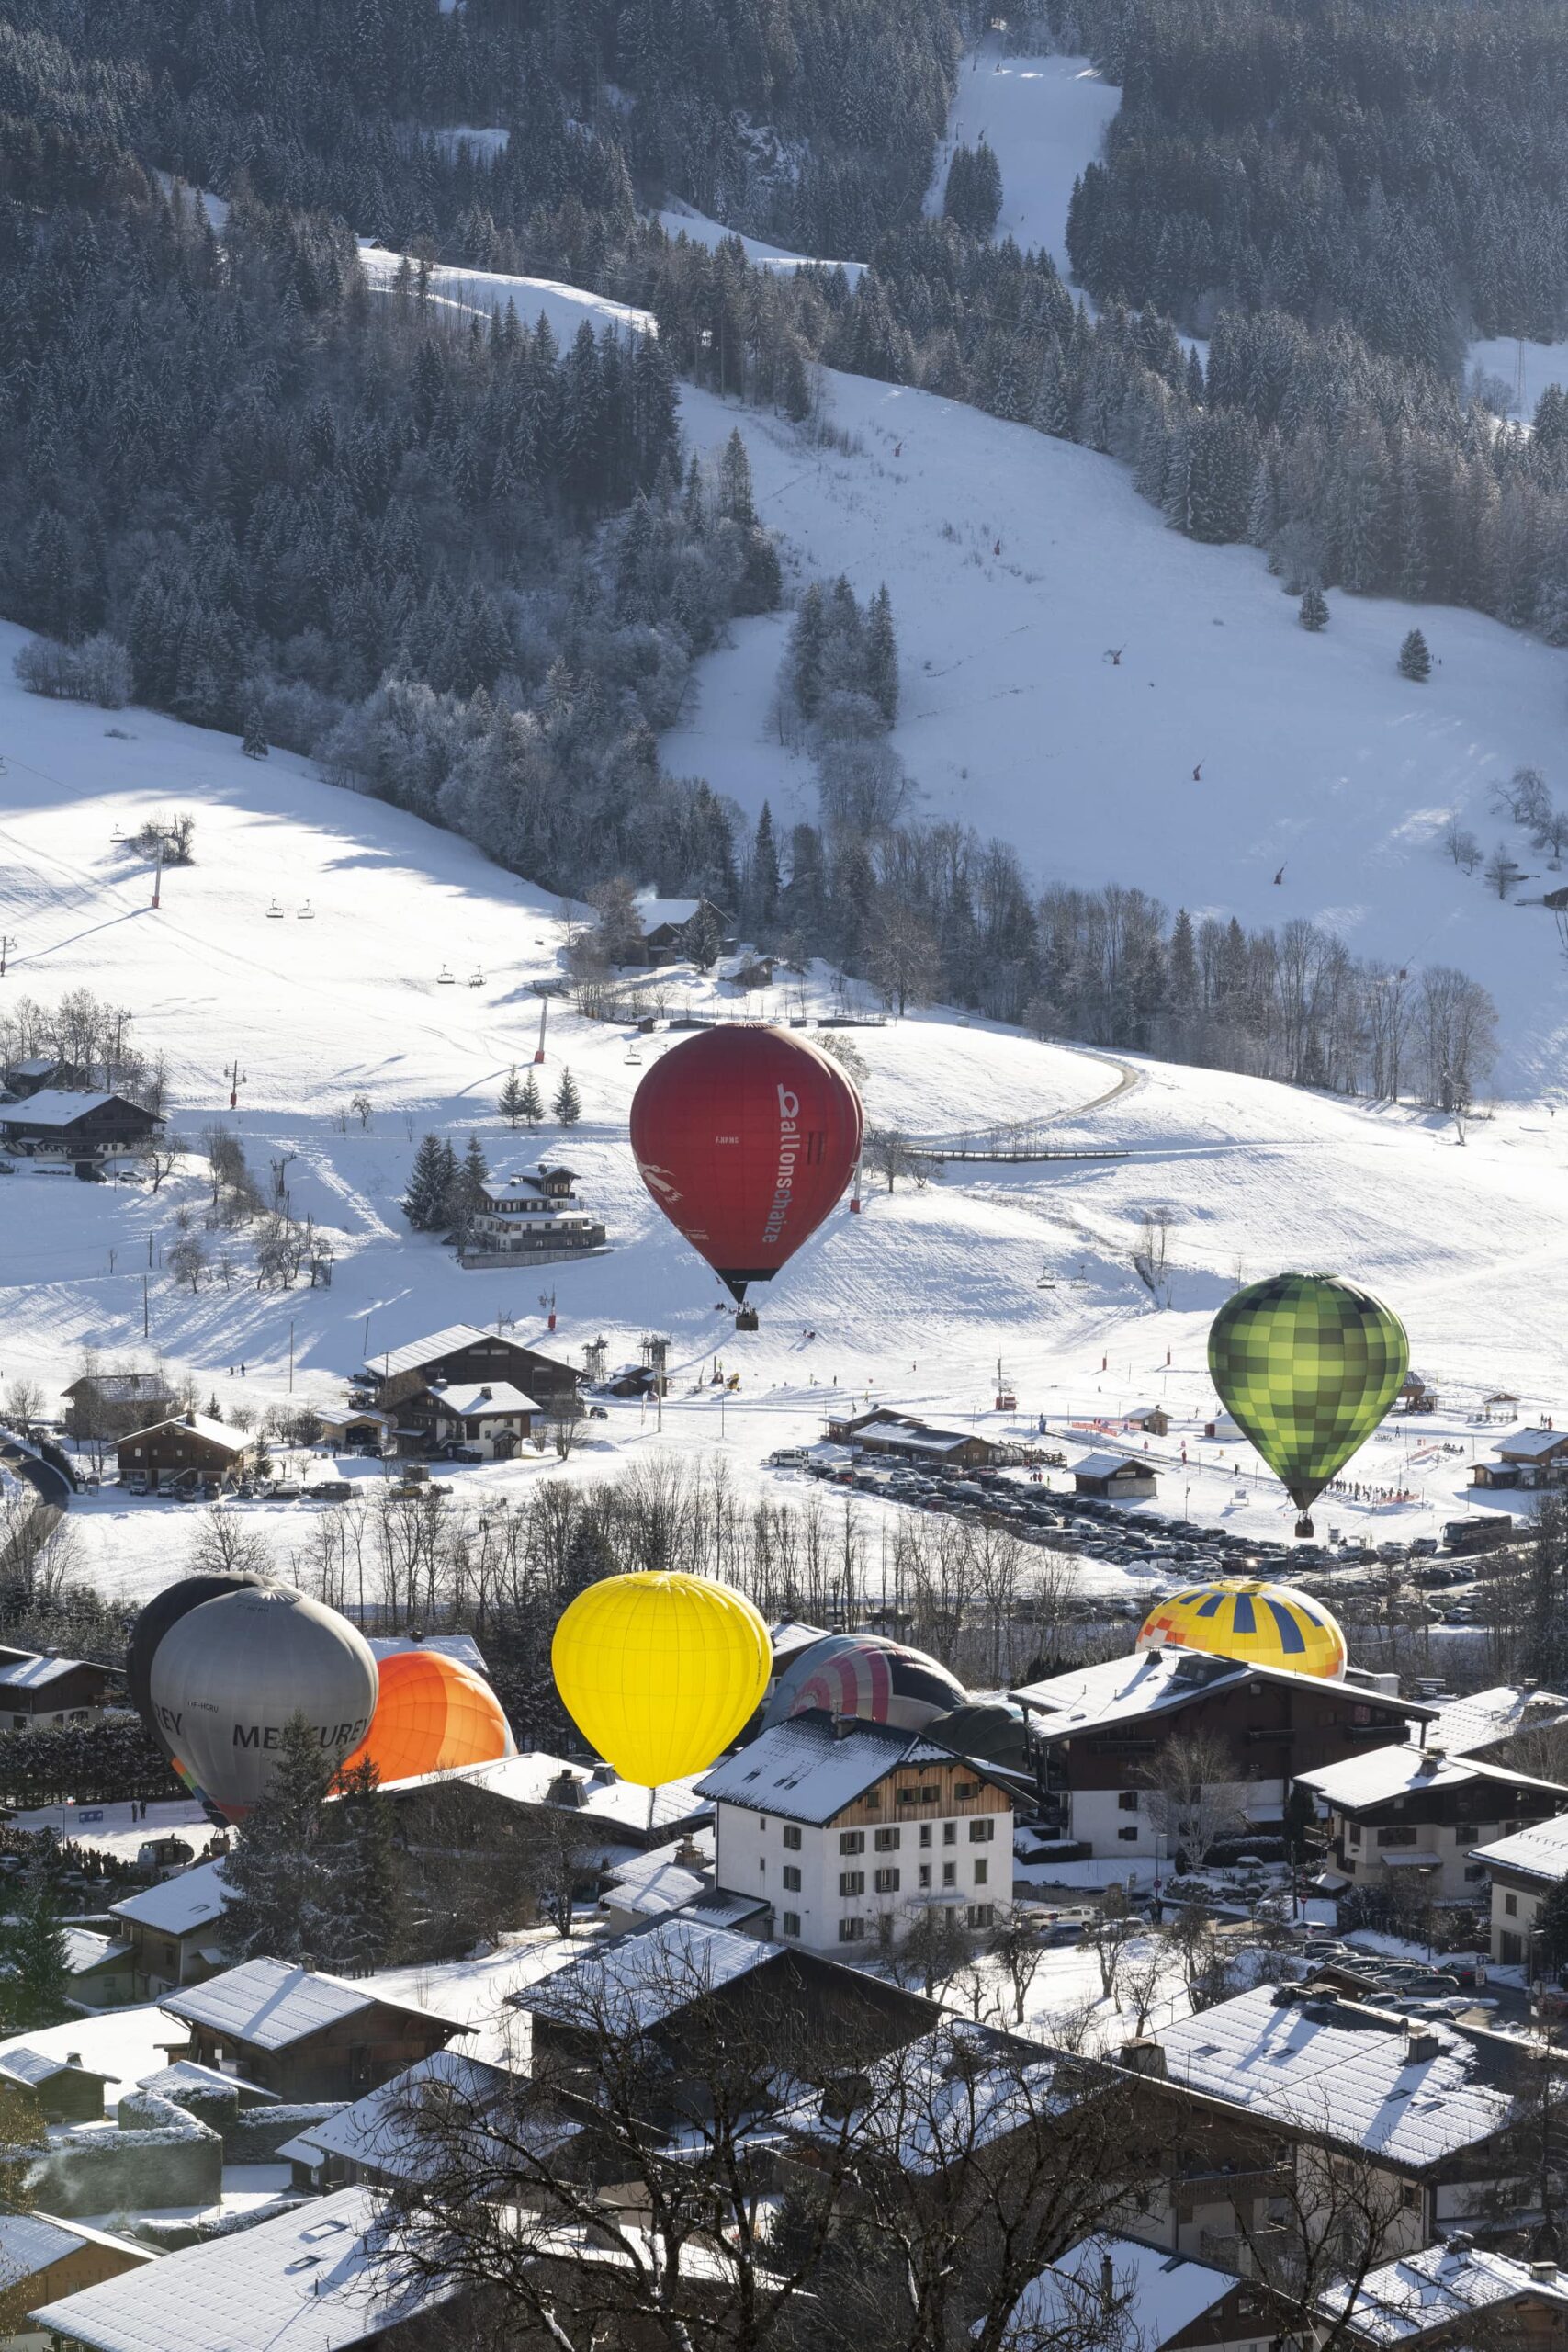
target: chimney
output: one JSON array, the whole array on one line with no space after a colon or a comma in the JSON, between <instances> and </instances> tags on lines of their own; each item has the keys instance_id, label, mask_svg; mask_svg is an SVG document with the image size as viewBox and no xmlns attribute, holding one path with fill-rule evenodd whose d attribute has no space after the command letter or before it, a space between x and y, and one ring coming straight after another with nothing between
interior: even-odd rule
<instances>
[{"instance_id":1,"label":"chimney","mask_svg":"<svg viewBox=\"0 0 1568 2352\"><path fill-rule=\"evenodd\" d=\"M832 1734L835 1740L841 1740L852 1736L857 1728L860 1719L852 1714L835 1713L832 1719Z\"/></svg>"},{"instance_id":2,"label":"chimney","mask_svg":"<svg viewBox=\"0 0 1568 2352\"><path fill-rule=\"evenodd\" d=\"M1444 2243L1446 2250L1450 2253L1466 2256L1472 2250L1474 2244L1473 2234L1466 2231L1456 2231L1450 2233Z\"/></svg>"},{"instance_id":3,"label":"chimney","mask_svg":"<svg viewBox=\"0 0 1568 2352\"><path fill-rule=\"evenodd\" d=\"M706 1858L699 1846L689 1837L683 1837L676 1846L673 1858L676 1864L684 1868L700 1871L706 1868Z\"/></svg>"},{"instance_id":4,"label":"chimney","mask_svg":"<svg viewBox=\"0 0 1568 2352\"><path fill-rule=\"evenodd\" d=\"M1100 2293L1102 2301L1108 2310L1113 2303L1115 2297L1114 2273L1112 2261L1109 2250L1101 2254L1100 2269Z\"/></svg>"},{"instance_id":5,"label":"chimney","mask_svg":"<svg viewBox=\"0 0 1568 2352\"><path fill-rule=\"evenodd\" d=\"M68 2066L80 2068L84 2063L80 2052L67 2052L66 2056L66 2063Z\"/></svg>"},{"instance_id":6,"label":"chimney","mask_svg":"<svg viewBox=\"0 0 1568 2352\"><path fill-rule=\"evenodd\" d=\"M1441 1745L1430 1745L1423 1747L1417 1770L1422 1777L1428 1777L1436 1773L1446 1760L1446 1748Z\"/></svg>"},{"instance_id":7,"label":"chimney","mask_svg":"<svg viewBox=\"0 0 1568 2352\"><path fill-rule=\"evenodd\" d=\"M1151 2078L1165 2079L1168 2074L1167 2054L1161 2043L1152 2036L1143 2036L1124 2041L1120 2047L1119 2062L1124 2069Z\"/></svg>"},{"instance_id":8,"label":"chimney","mask_svg":"<svg viewBox=\"0 0 1568 2352\"><path fill-rule=\"evenodd\" d=\"M300 1955L299 1964L303 1973L313 1973L315 1969L315 1959L312 1952L305 1952Z\"/></svg>"},{"instance_id":9,"label":"chimney","mask_svg":"<svg viewBox=\"0 0 1568 2352\"><path fill-rule=\"evenodd\" d=\"M1438 2035L1427 2027L1408 2023L1405 2033L1404 2063L1423 2063L1437 2058L1441 2052L1443 2044Z\"/></svg>"},{"instance_id":10,"label":"chimney","mask_svg":"<svg viewBox=\"0 0 1568 2352\"><path fill-rule=\"evenodd\" d=\"M1529 2264L1529 2274L1532 2281L1544 2284L1555 2282L1558 2277L1558 2266L1553 2259L1543 2258L1531 2260Z\"/></svg>"}]
</instances>

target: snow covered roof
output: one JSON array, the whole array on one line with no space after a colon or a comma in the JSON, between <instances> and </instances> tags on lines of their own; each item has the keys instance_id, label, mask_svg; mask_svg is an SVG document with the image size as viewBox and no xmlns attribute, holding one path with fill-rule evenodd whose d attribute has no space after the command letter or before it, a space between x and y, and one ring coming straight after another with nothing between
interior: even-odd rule
<instances>
[{"instance_id":1,"label":"snow covered roof","mask_svg":"<svg viewBox=\"0 0 1568 2352\"><path fill-rule=\"evenodd\" d=\"M916 1733L862 1722L840 1736L828 1714L812 1711L778 1724L712 1769L696 1785L700 1794L752 1811L821 1826L895 1770L906 1765L952 1765L954 1754ZM997 1778L977 1763L973 1770L986 1779Z\"/></svg>"},{"instance_id":2,"label":"snow covered roof","mask_svg":"<svg viewBox=\"0 0 1568 2352\"><path fill-rule=\"evenodd\" d=\"M790 1656L829 1636L828 1629L802 1621L786 1621L772 1628L770 1634L773 1656L776 1665L781 1657Z\"/></svg>"},{"instance_id":3,"label":"snow covered roof","mask_svg":"<svg viewBox=\"0 0 1568 2352\"><path fill-rule=\"evenodd\" d=\"M39 2052L25 2046L11 2046L0 2053L0 2075L36 2088L65 2074L91 2075L102 2082L111 2082L119 2078L85 2065L75 2057Z\"/></svg>"},{"instance_id":4,"label":"snow covered roof","mask_svg":"<svg viewBox=\"0 0 1568 2352\"><path fill-rule=\"evenodd\" d=\"M1568 1798L1568 1787L1461 1756L1452 1757L1405 1743L1372 1750L1316 1770L1295 1774L1296 1784L1313 1790L1335 1808L1358 1813L1405 1794L1429 1790L1448 1790L1472 1783L1510 1785L1549 1799Z\"/></svg>"},{"instance_id":5,"label":"snow covered roof","mask_svg":"<svg viewBox=\"0 0 1568 2352\"><path fill-rule=\"evenodd\" d=\"M376 2199L365 2188L351 2188L200 2245L193 2246L39 2309L35 2323L71 2344L96 2347L96 2352L344 2352L457 2292L455 2285L389 2292L378 2258L378 2229Z\"/></svg>"},{"instance_id":6,"label":"snow covered roof","mask_svg":"<svg viewBox=\"0 0 1568 2352\"><path fill-rule=\"evenodd\" d=\"M776 2117L777 2129L789 2135L840 2147L854 2146L896 2160L906 2172L929 2174L1070 2105L1081 2093L1081 2069L1070 2088L1056 2089L1055 2077L1064 2062L1061 2053L968 2020L947 2018L933 2030L882 2059L865 2072L865 2092L852 2107L844 2105L842 2086L825 2112L822 2092L814 2092Z\"/></svg>"},{"instance_id":7,"label":"snow covered roof","mask_svg":"<svg viewBox=\"0 0 1568 2352\"><path fill-rule=\"evenodd\" d=\"M462 1419L532 1415L543 1410L535 1400L508 1382L432 1383L428 1392L446 1410Z\"/></svg>"},{"instance_id":8,"label":"snow covered roof","mask_svg":"<svg viewBox=\"0 0 1568 2352\"><path fill-rule=\"evenodd\" d=\"M1285 1669L1221 1657L1188 1648L1165 1647L1139 1652L1011 1689L1009 1696L1032 1712L1032 1729L1038 1739L1051 1740L1109 1728L1122 1722L1176 1710L1207 1695L1248 1680L1270 1681L1299 1690L1307 1679ZM1342 1690L1359 1705L1396 1710L1400 1717L1425 1719L1435 1711L1413 1701L1391 1701L1360 1687L1312 1679L1311 1689Z\"/></svg>"},{"instance_id":9,"label":"snow covered roof","mask_svg":"<svg viewBox=\"0 0 1568 2352\"><path fill-rule=\"evenodd\" d=\"M604 1947L510 1996L514 2005L538 2018L621 2032L648 2030L691 2005L784 1955L784 1946L699 1921L681 1911Z\"/></svg>"},{"instance_id":10,"label":"snow covered roof","mask_svg":"<svg viewBox=\"0 0 1568 2352\"><path fill-rule=\"evenodd\" d=\"M182 1429L227 1452L238 1454L252 1450L255 1441L238 1429L203 1414L190 1412L170 1417L129 1433L116 1442L118 1446L127 1445L168 1430Z\"/></svg>"},{"instance_id":11,"label":"snow covered roof","mask_svg":"<svg viewBox=\"0 0 1568 2352\"><path fill-rule=\"evenodd\" d=\"M1142 1475L1154 1476L1153 1465L1123 1453L1098 1452L1088 1454L1072 1465L1073 1475L1098 1477L1109 1477L1124 1471L1133 1471Z\"/></svg>"},{"instance_id":12,"label":"snow covered roof","mask_svg":"<svg viewBox=\"0 0 1568 2352\"><path fill-rule=\"evenodd\" d=\"M1214 2308L1239 2282L1236 2275L1126 2237L1099 2232L1074 2245L1028 2284L1015 2305L1009 2323L1008 2337L1032 2342L1100 2341L1095 2329L1104 2327L1106 2343L1137 2347L1137 2352L1156 2352ZM1104 2320L1105 2264L1119 2307L1109 2326Z\"/></svg>"},{"instance_id":13,"label":"snow covered roof","mask_svg":"<svg viewBox=\"0 0 1568 2352\"><path fill-rule=\"evenodd\" d=\"M1472 1849L1477 1859L1489 1865L1499 1867L1548 1883L1568 1877L1568 1812Z\"/></svg>"},{"instance_id":14,"label":"snow covered roof","mask_svg":"<svg viewBox=\"0 0 1568 2352\"><path fill-rule=\"evenodd\" d=\"M128 2256L140 2267L158 2258L151 2249L75 2221L60 2219L37 2211L29 2213L0 2212L0 2267L8 2288L44 2270L89 2244Z\"/></svg>"},{"instance_id":15,"label":"snow covered roof","mask_svg":"<svg viewBox=\"0 0 1568 2352\"><path fill-rule=\"evenodd\" d=\"M1568 1445L1568 1430L1560 1432L1547 1427L1518 1431L1500 1441L1497 1452L1502 1459L1528 1461L1547 1459Z\"/></svg>"},{"instance_id":16,"label":"snow covered roof","mask_svg":"<svg viewBox=\"0 0 1568 2352\"><path fill-rule=\"evenodd\" d=\"M389 2177L417 2178L422 2112L448 2119L474 2135L475 2153L487 2112L518 2098L519 2079L513 2073L448 2050L421 2061L355 2103L307 2124L279 2154L314 2164L333 2155ZM530 2128L527 2142L542 2154L577 2135L581 2125L541 2113L536 2132ZM509 2122L509 2137L516 2137L519 2125L514 2118Z\"/></svg>"},{"instance_id":17,"label":"snow covered roof","mask_svg":"<svg viewBox=\"0 0 1568 2352\"><path fill-rule=\"evenodd\" d=\"M34 1656L24 1657L0 1667L0 1687L13 1690L37 1688L76 1671L84 1662L70 1658Z\"/></svg>"},{"instance_id":18,"label":"snow covered roof","mask_svg":"<svg viewBox=\"0 0 1568 2352\"><path fill-rule=\"evenodd\" d=\"M241 2091L261 2103L276 2104L277 2094L233 2074L209 2067L188 2059L179 2059L140 2078L137 2087L177 2099L178 2094L182 2091L219 2090L231 2096Z\"/></svg>"},{"instance_id":19,"label":"snow covered roof","mask_svg":"<svg viewBox=\"0 0 1568 2352\"><path fill-rule=\"evenodd\" d=\"M1500 2132L1512 2112L1512 2099L1486 2078L1481 2045L1446 2025L1421 2020L1419 2047L1435 2043L1434 2055L1412 2055L1407 2020L1335 1998L1277 2001L1276 1988L1264 1984L1159 2031L1168 2079L1256 2117L1284 2124L1318 2138L1352 2145L1397 2165L1420 2168Z\"/></svg>"},{"instance_id":20,"label":"snow covered roof","mask_svg":"<svg viewBox=\"0 0 1568 2352\"><path fill-rule=\"evenodd\" d=\"M494 1342L499 1336L468 1324L456 1324L367 1361L367 1366L378 1379L398 1375L478 1342Z\"/></svg>"},{"instance_id":21,"label":"snow covered roof","mask_svg":"<svg viewBox=\"0 0 1568 2352\"><path fill-rule=\"evenodd\" d=\"M688 923L695 917L704 902L699 899L663 898L648 889L636 895L634 904L645 934L666 925L680 927Z\"/></svg>"},{"instance_id":22,"label":"snow covered roof","mask_svg":"<svg viewBox=\"0 0 1568 2352\"><path fill-rule=\"evenodd\" d=\"M577 1813L590 1827L633 1829L645 1836L649 1827L671 1829L709 1814L695 1779L669 1781L652 1793L651 1822L649 1789L616 1777L608 1767L574 1763L538 1750L476 1765L453 1767L382 1786L394 1792L459 1781L476 1786L502 1800L526 1805L546 1805Z\"/></svg>"},{"instance_id":23,"label":"snow covered roof","mask_svg":"<svg viewBox=\"0 0 1568 2352\"><path fill-rule=\"evenodd\" d=\"M1438 2244L1397 2258L1367 2275L1355 2293L1346 2282L1330 2289L1320 2298L1320 2307L1331 2319L1340 2319L1350 2305L1355 2341L1394 2346L1458 2324L1527 2295L1552 2304L1568 2305L1568 2272L1472 2245Z\"/></svg>"},{"instance_id":24,"label":"snow covered roof","mask_svg":"<svg viewBox=\"0 0 1568 2352\"><path fill-rule=\"evenodd\" d=\"M467 1634L421 1634L368 1637L368 1645L378 1661L383 1658L413 1651L433 1651L452 1659L488 1679L490 1670L483 1654L474 1637Z\"/></svg>"},{"instance_id":25,"label":"snow covered roof","mask_svg":"<svg viewBox=\"0 0 1568 2352\"><path fill-rule=\"evenodd\" d=\"M166 1375L159 1372L128 1372L83 1374L60 1392L71 1397L86 1392L104 1403L127 1403L147 1398L164 1398L170 1395L170 1384Z\"/></svg>"},{"instance_id":26,"label":"snow covered roof","mask_svg":"<svg viewBox=\"0 0 1568 2352\"><path fill-rule=\"evenodd\" d=\"M67 1926L62 1930L66 1944L68 1966L73 1974L85 1973L98 1966L130 1957L132 1947L127 1942L115 1940L103 1934L73 1926Z\"/></svg>"},{"instance_id":27,"label":"snow covered roof","mask_svg":"<svg viewBox=\"0 0 1568 2352\"><path fill-rule=\"evenodd\" d=\"M138 1111L152 1125L156 1115L117 1093L99 1091L73 1091L45 1087L18 1103L0 1110L0 1125L20 1125L63 1128L93 1112L118 1102Z\"/></svg>"},{"instance_id":28,"label":"snow covered roof","mask_svg":"<svg viewBox=\"0 0 1568 2352\"><path fill-rule=\"evenodd\" d=\"M227 1899L222 1879L223 1860L216 1860L197 1863L176 1875L108 1906L116 1918L178 1938L214 1923L221 1917Z\"/></svg>"},{"instance_id":29,"label":"snow covered roof","mask_svg":"<svg viewBox=\"0 0 1568 2352\"><path fill-rule=\"evenodd\" d=\"M1502 1685L1438 1704L1432 1711L1428 1737L1453 1754L1476 1752L1502 1743L1522 1731L1553 1724L1568 1718L1568 1695L1519 1686Z\"/></svg>"},{"instance_id":30,"label":"snow covered roof","mask_svg":"<svg viewBox=\"0 0 1568 2352\"><path fill-rule=\"evenodd\" d=\"M372 2006L385 2006L434 2020L438 2013L407 2002L393 2000L371 1987L270 1959L255 1959L236 1966L197 1986L160 1996L159 2006L169 2014L224 2033L263 2051L277 2051L310 2037ZM442 2017L438 2021L450 2031L467 2030Z\"/></svg>"},{"instance_id":31,"label":"snow covered roof","mask_svg":"<svg viewBox=\"0 0 1568 2352\"><path fill-rule=\"evenodd\" d=\"M610 1873L611 1892L602 1899L602 1906L652 1919L689 1905L711 1888L716 1843L711 1830L699 1831L691 1841L676 1841L617 1864ZM694 1849L698 1859L690 1859Z\"/></svg>"},{"instance_id":32,"label":"snow covered roof","mask_svg":"<svg viewBox=\"0 0 1568 2352\"><path fill-rule=\"evenodd\" d=\"M59 1056L34 1056L7 1066L6 1075L11 1078L46 1077L59 1067Z\"/></svg>"}]
</instances>

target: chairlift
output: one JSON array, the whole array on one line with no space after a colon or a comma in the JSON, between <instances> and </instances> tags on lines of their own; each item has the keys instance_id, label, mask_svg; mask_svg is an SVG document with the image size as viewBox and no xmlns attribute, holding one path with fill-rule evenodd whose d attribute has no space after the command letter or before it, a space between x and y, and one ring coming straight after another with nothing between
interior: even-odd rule
<instances>
[{"instance_id":1,"label":"chairlift","mask_svg":"<svg viewBox=\"0 0 1568 2352\"><path fill-rule=\"evenodd\" d=\"M128 837L117 822L111 833L111 844L122 844Z\"/></svg>"},{"instance_id":2,"label":"chairlift","mask_svg":"<svg viewBox=\"0 0 1568 2352\"><path fill-rule=\"evenodd\" d=\"M297 919L312 922L315 918L313 908L308 899L297 911Z\"/></svg>"},{"instance_id":3,"label":"chairlift","mask_svg":"<svg viewBox=\"0 0 1568 2352\"><path fill-rule=\"evenodd\" d=\"M437 976L437 986L456 986L455 977L447 967L444 965Z\"/></svg>"},{"instance_id":4,"label":"chairlift","mask_svg":"<svg viewBox=\"0 0 1568 2352\"><path fill-rule=\"evenodd\" d=\"M629 1045L624 1061L628 1065L640 1066L642 1057L635 1045Z\"/></svg>"},{"instance_id":5,"label":"chairlift","mask_svg":"<svg viewBox=\"0 0 1568 2352\"><path fill-rule=\"evenodd\" d=\"M479 989L485 986L485 975L482 968L477 966L469 977L468 984L470 989Z\"/></svg>"},{"instance_id":6,"label":"chairlift","mask_svg":"<svg viewBox=\"0 0 1568 2352\"><path fill-rule=\"evenodd\" d=\"M285 911L278 901L275 899L266 910L266 919L271 920L284 920Z\"/></svg>"}]
</instances>

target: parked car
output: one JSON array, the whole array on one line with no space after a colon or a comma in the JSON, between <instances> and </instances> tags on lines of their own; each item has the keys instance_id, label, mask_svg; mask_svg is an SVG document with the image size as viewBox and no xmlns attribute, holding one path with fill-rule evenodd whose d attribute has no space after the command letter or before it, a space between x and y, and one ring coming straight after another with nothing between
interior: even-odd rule
<instances>
[{"instance_id":1,"label":"parked car","mask_svg":"<svg viewBox=\"0 0 1568 2352\"><path fill-rule=\"evenodd\" d=\"M354 1490L352 1482L345 1480L327 1480L319 1482L305 1490L305 1498L309 1500L334 1503L351 1500Z\"/></svg>"},{"instance_id":2,"label":"parked car","mask_svg":"<svg viewBox=\"0 0 1568 2352\"><path fill-rule=\"evenodd\" d=\"M145 1473L132 1472L122 1475L118 1483L126 1492L133 1496L146 1496L149 1491L149 1478Z\"/></svg>"}]
</instances>

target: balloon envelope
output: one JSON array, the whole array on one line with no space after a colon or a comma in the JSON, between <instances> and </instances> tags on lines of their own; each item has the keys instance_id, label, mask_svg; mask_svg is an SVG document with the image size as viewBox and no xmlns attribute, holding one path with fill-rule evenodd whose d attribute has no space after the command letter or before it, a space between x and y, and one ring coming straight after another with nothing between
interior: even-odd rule
<instances>
[{"instance_id":1,"label":"balloon envelope","mask_svg":"<svg viewBox=\"0 0 1568 2352\"><path fill-rule=\"evenodd\" d=\"M643 1572L603 1578L572 1600L557 1625L552 1645L552 1667L562 1701L587 1741L626 1779L649 1788L704 1770L732 1742L754 1711L767 1684L772 1654L768 1629L757 1611L739 1592L700 1577L675 1572Z\"/></svg>"},{"instance_id":2,"label":"balloon envelope","mask_svg":"<svg viewBox=\"0 0 1568 2352\"><path fill-rule=\"evenodd\" d=\"M1285 1273L1242 1289L1221 1308L1211 1328L1208 1350L1210 1371L1221 1400L1303 1511L1377 1427L1398 1392L1408 1366L1408 1340L1400 1319L1366 1291L1337 1277L1318 1273Z\"/></svg>"},{"instance_id":3,"label":"balloon envelope","mask_svg":"<svg viewBox=\"0 0 1568 2352\"><path fill-rule=\"evenodd\" d=\"M763 1721L767 1728L811 1709L913 1731L966 1703L968 1693L938 1661L925 1654L872 1634L829 1634L797 1655L779 1679Z\"/></svg>"},{"instance_id":4,"label":"balloon envelope","mask_svg":"<svg viewBox=\"0 0 1568 2352\"><path fill-rule=\"evenodd\" d=\"M150 1679L152 1658L165 1634L180 1618L205 1602L241 1589L255 1589L266 1580L254 1575L210 1573L186 1577L165 1588L147 1603L137 1617L130 1639L127 1664L128 1693L153 1739L173 1763L175 1754L152 1707Z\"/></svg>"},{"instance_id":5,"label":"balloon envelope","mask_svg":"<svg viewBox=\"0 0 1568 2352\"><path fill-rule=\"evenodd\" d=\"M383 1784L455 1767L491 1761L516 1752L511 1730L497 1696L483 1678L460 1662L433 1651L417 1649L391 1654L378 1661L378 1694L368 1734L344 1762L344 1772L372 1762Z\"/></svg>"},{"instance_id":6,"label":"balloon envelope","mask_svg":"<svg viewBox=\"0 0 1568 2352\"><path fill-rule=\"evenodd\" d=\"M660 1207L739 1299L749 1283L770 1280L832 1210L853 1171L863 1145L863 1115L855 1086L831 1058L802 1039L767 1024L737 1023L700 1033L664 1053L642 1078L630 1110L631 1144L639 1172Z\"/></svg>"},{"instance_id":7,"label":"balloon envelope","mask_svg":"<svg viewBox=\"0 0 1568 2352\"><path fill-rule=\"evenodd\" d=\"M345 1755L365 1736L374 1713L378 1690L378 1666L364 1639L344 1617L291 1588L265 1584L206 1601L179 1619L166 1633L152 1657L151 1700L165 1736L208 1797L230 1818L243 1817L270 1782L284 1726L295 1713L302 1713L324 1749Z\"/></svg>"},{"instance_id":8,"label":"balloon envelope","mask_svg":"<svg viewBox=\"0 0 1568 2352\"><path fill-rule=\"evenodd\" d=\"M1348 1655L1345 1636L1335 1617L1322 1603L1290 1586L1255 1579L1222 1580L1188 1589L1156 1605L1141 1627L1135 1646L1139 1651L1168 1646L1191 1648L1250 1663L1329 1679L1343 1675Z\"/></svg>"}]
</instances>

